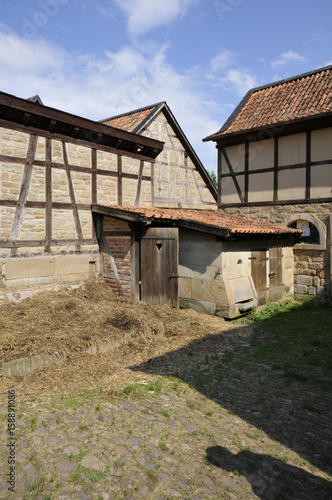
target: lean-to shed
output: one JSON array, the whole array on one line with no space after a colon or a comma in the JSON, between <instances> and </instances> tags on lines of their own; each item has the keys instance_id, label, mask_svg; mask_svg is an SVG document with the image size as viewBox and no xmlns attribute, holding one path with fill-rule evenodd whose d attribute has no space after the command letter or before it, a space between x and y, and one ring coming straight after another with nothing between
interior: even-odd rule
<instances>
[{"instance_id":1,"label":"lean-to shed","mask_svg":"<svg viewBox=\"0 0 332 500\"><path fill-rule=\"evenodd\" d=\"M233 318L259 304L283 299L293 294L293 245L300 232L294 229L207 210L128 207L108 207L95 204L92 208L99 230L97 235L101 250L101 268L104 277L116 293L129 294L153 304L169 304L174 306L191 307L212 314Z\"/></svg>"}]
</instances>

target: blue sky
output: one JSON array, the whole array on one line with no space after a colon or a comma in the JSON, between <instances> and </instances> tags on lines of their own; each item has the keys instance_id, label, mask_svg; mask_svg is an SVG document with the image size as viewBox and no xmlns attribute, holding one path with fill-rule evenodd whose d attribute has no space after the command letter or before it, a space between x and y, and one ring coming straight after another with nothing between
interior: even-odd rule
<instances>
[{"instance_id":1,"label":"blue sky","mask_svg":"<svg viewBox=\"0 0 332 500\"><path fill-rule=\"evenodd\" d=\"M46 105L96 120L166 100L185 133L208 170L216 170L216 151L211 143L202 143L202 138L218 130L249 88L309 71L332 63L332 0L85 0L0 0L0 90L23 98L38 94Z\"/></svg>"}]
</instances>

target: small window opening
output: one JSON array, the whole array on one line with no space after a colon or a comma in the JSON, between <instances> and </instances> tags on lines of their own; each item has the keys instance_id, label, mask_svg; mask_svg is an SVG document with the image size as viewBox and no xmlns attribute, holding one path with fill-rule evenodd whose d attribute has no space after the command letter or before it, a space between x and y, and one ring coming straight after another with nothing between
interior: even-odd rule
<instances>
[{"instance_id":1,"label":"small window opening","mask_svg":"<svg viewBox=\"0 0 332 500\"><path fill-rule=\"evenodd\" d=\"M237 264L242 264L242 260L240 258L237 262Z\"/></svg>"},{"instance_id":2,"label":"small window opening","mask_svg":"<svg viewBox=\"0 0 332 500\"><path fill-rule=\"evenodd\" d=\"M296 229L300 229L304 230L303 236L302 236L300 241L301 243L314 244L320 244L320 241L319 232L316 226L310 222L309 221L301 220L297 220L288 225L290 226L289 227Z\"/></svg>"}]
</instances>

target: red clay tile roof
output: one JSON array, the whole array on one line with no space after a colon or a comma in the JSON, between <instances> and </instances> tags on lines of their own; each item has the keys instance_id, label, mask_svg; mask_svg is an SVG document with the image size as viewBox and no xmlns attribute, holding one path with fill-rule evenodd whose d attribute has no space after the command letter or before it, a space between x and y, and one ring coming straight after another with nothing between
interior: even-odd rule
<instances>
[{"instance_id":1,"label":"red clay tile roof","mask_svg":"<svg viewBox=\"0 0 332 500\"><path fill-rule=\"evenodd\" d=\"M106 125L125 130L131 132L136 132L136 131L144 120L148 117L153 110L161 105L163 103L158 103L147 107L143 108L132 111L103 120L101 122Z\"/></svg>"},{"instance_id":2,"label":"red clay tile roof","mask_svg":"<svg viewBox=\"0 0 332 500\"><path fill-rule=\"evenodd\" d=\"M241 132L304 118L308 118L320 114L332 112L332 65L311 72L250 90L233 113L218 132L206 138L205 140L212 140L225 135Z\"/></svg>"},{"instance_id":3,"label":"red clay tile roof","mask_svg":"<svg viewBox=\"0 0 332 500\"><path fill-rule=\"evenodd\" d=\"M232 233L253 234L273 234L277 235L286 234L300 235L301 231L268 222L259 221L239 216L234 216L217 211L203 210L179 209L147 207L135 207L113 206L110 208L121 210L130 213L134 213L143 217L143 219L152 219L156 221L170 221L174 220L181 221L188 221L228 230Z\"/></svg>"}]
</instances>

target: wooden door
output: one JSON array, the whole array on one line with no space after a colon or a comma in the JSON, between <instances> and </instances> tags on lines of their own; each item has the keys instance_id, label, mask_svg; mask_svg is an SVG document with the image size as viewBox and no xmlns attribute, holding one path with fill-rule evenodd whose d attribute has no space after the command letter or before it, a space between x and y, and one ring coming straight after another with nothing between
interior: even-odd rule
<instances>
[{"instance_id":1,"label":"wooden door","mask_svg":"<svg viewBox=\"0 0 332 500\"><path fill-rule=\"evenodd\" d=\"M280 300L283 298L283 288L284 288L282 276L282 248L271 248L269 252L270 265L269 280L269 289L270 301L272 302Z\"/></svg>"},{"instance_id":2,"label":"wooden door","mask_svg":"<svg viewBox=\"0 0 332 500\"><path fill-rule=\"evenodd\" d=\"M268 259L267 254L267 249L252 251L251 256L251 272L253 281L256 289L257 295L257 300L258 306L267 302L267 294L268 290L267 285L267 263Z\"/></svg>"},{"instance_id":3,"label":"wooden door","mask_svg":"<svg viewBox=\"0 0 332 500\"><path fill-rule=\"evenodd\" d=\"M178 228L163 228L153 227L146 230L140 240L140 269L141 299L151 304L167 304L178 307L178 281L177 277L178 269Z\"/></svg>"}]
</instances>

